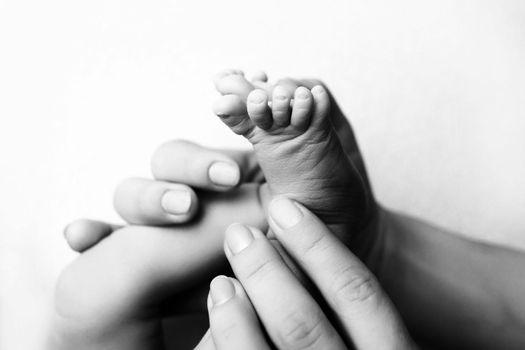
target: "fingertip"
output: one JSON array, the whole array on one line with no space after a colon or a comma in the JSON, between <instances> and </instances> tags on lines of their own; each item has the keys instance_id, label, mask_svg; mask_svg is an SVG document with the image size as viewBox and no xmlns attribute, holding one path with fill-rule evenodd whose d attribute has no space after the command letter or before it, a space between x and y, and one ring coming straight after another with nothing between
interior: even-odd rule
<instances>
[{"instance_id":1,"label":"fingertip","mask_svg":"<svg viewBox=\"0 0 525 350\"><path fill-rule=\"evenodd\" d=\"M233 283L228 277L222 275L216 277L211 281L210 286L210 300L212 308L218 306L227 302L234 297L236 293L236 289Z\"/></svg>"},{"instance_id":2,"label":"fingertip","mask_svg":"<svg viewBox=\"0 0 525 350\"><path fill-rule=\"evenodd\" d=\"M222 187L228 188L232 188L236 186L240 183L241 177L241 172L239 166L236 162L231 161L216 161L212 162L208 169L208 176L210 181L217 186Z\"/></svg>"},{"instance_id":3,"label":"fingertip","mask_svg":"<svg viewBox=\"0 0 525 350\"><path fill-rule=\"evenodd\" d=\"M101 222L85 219L79 219L67 225L64 229L63 235L71 249L77 252L82 252L94 245L113 232L113 228L111 225Z\"/></svg>"},{"instance_id":4,"label":"fingertip","mask_svg":"<svg viewBox=\"0 0 525 350\"><path fill-rule=\"evenodd\" d=\"M169 189L161 196L161 206L164 211L169 215L181 216L190 217L195 213L198 199L195 193L191 188L188 187L183 189L179 188Z\"/></svg>"},{"instance_id":5,"label":"fingertip","mask_svg":"<svg viewBox=\"0 0 525 350\"><path fill-rule=\"evenodd\" d=\"M270 203L268 209L270 226L277 232L292 228L297 225L303 220L306 208L297 202L283 196L280 196L273 199Z\"/></svg>"},{"instance_id":6,"label":"fingertip","mask_svg":"<svg viewBox=\"0 0 525 350\"><path fill-rule=\"evenodd\" d=\"M257 228L239 223L233 223L227 227L225 232L224 243L224 250L227 257L230 258L230 257L238 254L249 246L250 246L253 241L258 238L265 237L263 233Z\"/></svg>"}]
</instances>

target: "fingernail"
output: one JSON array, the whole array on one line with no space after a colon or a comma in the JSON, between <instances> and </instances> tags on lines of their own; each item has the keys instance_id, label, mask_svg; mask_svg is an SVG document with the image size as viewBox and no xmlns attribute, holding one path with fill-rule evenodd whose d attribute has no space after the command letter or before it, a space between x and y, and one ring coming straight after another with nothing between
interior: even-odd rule
<instances>
[{"instance_id":1,"label":"fingernail","mask_svg":"<svg viewBox=\"0 0 525 350\"><path fill-rule=\"evenodd\" d=\"M285 229L291 228L300 222L303 216L303 214L298 206L291 200L287 198L282 198L275 199L270 203L269 208L269 212L270 216L273 220L280 228Z\"/></svg>"},{"instance_id":2,"label":"fingernail","mask_svg":"<svg viewBox=\"0 0 525 350\"><path fill-rule=\"evenodd\" d=\"M226 243L229 249L234 255L239 253L251 244L254 239L253 235L249 228L243 225L239 224L233 224L227 228L225 237Z\"/></svg>"},{"instance_id":3,"label":"fingernail","mask_svg":"<svg viewBox=\"0 0 525 350\"><path fill-rule=\"evenodd\" d=\"M188 191L180 190L169 190L162 196L161 201L161 206L167 213L175 215L181 215L186 214L189 212L191 205L191 196Z\"/></svg>"},{"instance_id":4,"label":"fingernail","mask_svg":"<svg viewBox=\"0 0 525 350\"><path fill-rule=\"evenodd\" d=\"M208 174L211 181L215 184L219 186L231 187L235 186L239 183L240 179L240 173L239 169L235 163L232 163L219 161L212 164L208 170Z\"/></svg>"},{"instance_id":5,"label":"fingernail","mask_svg":"<svg viewBox=\"0 0 525 350\"><path fill-rule=\"evenodd\" d=\"M232 298L235 294L235 288L233 284L230 279L224 276L219 276L212 280L210 284L210 292L212 301L214 306L222 304L226 302Z\"/></svg>"}]
</instances>

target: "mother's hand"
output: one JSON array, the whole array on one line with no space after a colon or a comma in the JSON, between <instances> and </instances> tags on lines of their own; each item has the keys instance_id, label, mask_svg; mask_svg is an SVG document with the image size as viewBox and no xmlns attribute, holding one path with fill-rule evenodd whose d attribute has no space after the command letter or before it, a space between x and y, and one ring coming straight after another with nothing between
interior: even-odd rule
<instances>
[{"instance_id":1,"label":"mother's hand","mask_svg":"<svg viewBox=\"0 0 525 350\"><path fill-rule=\"evenodd\" d=\"M238 280L222 276L213 279L208 301L210 329L197 348L201 349L271 349L264 332L278 349L343 349L351 343L358 349L409 349L415 347L392 304L372 274L347 247L336 238L323 223L303 206L286 198L281 197L271 201L269 208L269 222L278 239L290 255L306 273L318 288L329 313L325 312L292 273L266 237L259 230L238 224L230 226L226 233L224 250Z\"/></svg>"}]
</instances>

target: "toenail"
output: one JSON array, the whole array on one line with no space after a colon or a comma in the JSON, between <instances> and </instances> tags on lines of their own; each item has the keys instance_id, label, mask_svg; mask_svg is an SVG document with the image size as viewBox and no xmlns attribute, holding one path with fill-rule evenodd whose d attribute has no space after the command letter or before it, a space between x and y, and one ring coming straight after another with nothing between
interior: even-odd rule
<instances>
[{"instance_id":1,"label":"toenail","mask_svg":"<svg viewBox=\"0 0 525 350\"><path fill-rule=\"evenodd\" d=\"M309 98L309 94L307 90L303 89L297 89L295 95L296 98L307 99Z\"/></svg>"},{"instance_id":2,"label":"toenail","mask_svg":"<svg viewBox=\"0 0 525 350\"><path fill-rule=\"evenodd\" d=\"M324 87L320 85L317 85L315 86L311 89L312 93L324 93L325 91Z\"/></svg>"},{"instance_id":3,"label":"toenail","mask_svg":"<svg viewBox=\"0 0 525 350\"><path fill-rule=\"evenodd\" d=\"M218 161L212 164L208 170L208 175L211 182L218 186L231 187L235 186L239 183L240 179L240 172L237 164L228 162Z\"/></svg>"},{"instance_id":4,"label":"toenail","mask_svg":"<svg viewBox=\"0 0 525 350\"><path fill-rule=\"evenodd\" d=\"M191 205L191 196L188 191L180 190L169 190L162 196L161 201L161 205L165 212L175 215L183 215L188 213L190 209Z\"/></svg>"},{"instance_id":5,"label":"toenail","mask_svg":"<svg viewBox=\"0 0 525 350\"><path fill-rule=\"evenodd\" d=\"M265 103L266 103L267 99L267 97L265 93L263 91L255 90L249 96L249 102L258 104Z\"/></svg>"}]
</instances>

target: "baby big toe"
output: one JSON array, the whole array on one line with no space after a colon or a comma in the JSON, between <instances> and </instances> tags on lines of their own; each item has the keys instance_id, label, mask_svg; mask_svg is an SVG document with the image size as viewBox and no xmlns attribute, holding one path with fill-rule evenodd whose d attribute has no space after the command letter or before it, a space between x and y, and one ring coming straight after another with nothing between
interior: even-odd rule
<instances>
[{"instance_id":1,"label":"baby big toe","mask_svg":"<svg viewBox=\"0 0 525 350\"><path fill-rule=\"evenodd\" d=\"M250 92L255 88L243 75L235 74L230 74L224 76L216 81L215 85L218 92L224 95L229 94L233 94L238 95L241 99L245 100Z\"/></svg>"},{"instance_id":2,"label":"baby big toe","mask_svg":"<svg viewBox=\"0 0 525 350\"><path fill-rule=\"evenodd\" d=\"M215 101L212 108L214 113L220 117L229 116L246 116L246 104L239 96L230 94L232 95L227 95L221 96Z\"/></svg>"},{"instance_id":3,"label":"baby big toe","mask_svg":"<svg viewBox=\"0 0 525 350\"><path fill-rule=\"evenodd\" d=\"M244 135L253 129L253 124L247 114L246 109L246 104L236 95L225 95L216 100L213 106L214 113L220 117L224 124L226 124L235 134Z\"/></svg>"}]
</instances>

